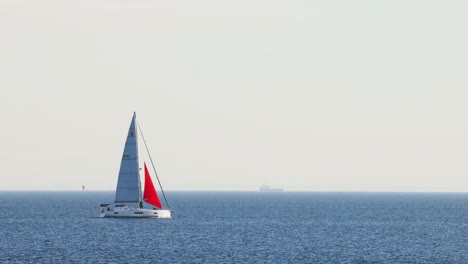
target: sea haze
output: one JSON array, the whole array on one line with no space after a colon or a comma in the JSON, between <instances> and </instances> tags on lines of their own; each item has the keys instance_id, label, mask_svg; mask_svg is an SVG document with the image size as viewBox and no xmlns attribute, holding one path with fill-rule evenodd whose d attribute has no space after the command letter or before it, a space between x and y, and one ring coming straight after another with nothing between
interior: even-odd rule
<instances>
[{"instance_id":1,"label":"sea haze","mask_svg":"<svg viewBox=\"0 0 468 264\"><path fill-rule=\"evenodd\" d=\"M0 192L0 263L376 263L468 263L468 193L295 193L291 192L275 193L249 192L167 192L167 196L173 211L173 219L108 219L98 218L100 203L113 201L113 192Z\"/></svg>"}]
</instances>

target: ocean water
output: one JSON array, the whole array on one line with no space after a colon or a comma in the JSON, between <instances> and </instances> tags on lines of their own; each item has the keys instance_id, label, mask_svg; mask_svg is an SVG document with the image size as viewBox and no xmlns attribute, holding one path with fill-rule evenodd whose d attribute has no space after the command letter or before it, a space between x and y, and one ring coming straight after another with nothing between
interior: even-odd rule
<instances>
[{"instance_id":1,"label":"ocean water","mask_svg":"<svg viewBox=\"0 0 468 264\"><path fill-rule=\"evenodd\" d=\"M0 192L0 263L264 263L468 263L468 194L406 193L312 193L210 192L168 192L167 196L174 212L172 219L108 219L98 218L99 204L113 201L113 192L87 192Z\"/></svg>"}]
</instances>

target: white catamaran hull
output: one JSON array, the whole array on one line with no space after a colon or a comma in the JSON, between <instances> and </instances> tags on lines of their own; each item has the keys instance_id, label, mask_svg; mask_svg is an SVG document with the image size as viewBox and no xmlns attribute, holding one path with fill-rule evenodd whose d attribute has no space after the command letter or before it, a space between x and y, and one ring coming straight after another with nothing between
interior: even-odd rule
<instances>
[{"instance_id":1,"label":"white catamaran hull","mask_svg":"<svg viewBox=\"0 0 468 264\"><path fill-rule=\"evenodd\" d=\"M171 211L162 209L160 210L144 209L134 208L130 208L132 209L124 210L113 210L105 211L100 213L100 217L125 218L171 218Z\"/></svg>"}]
</instances>

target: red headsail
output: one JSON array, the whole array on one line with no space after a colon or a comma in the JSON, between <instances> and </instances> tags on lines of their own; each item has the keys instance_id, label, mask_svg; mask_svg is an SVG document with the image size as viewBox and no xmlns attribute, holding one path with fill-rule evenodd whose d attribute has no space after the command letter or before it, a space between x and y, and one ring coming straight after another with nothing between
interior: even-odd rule
<instances>
[{"instance_id":1,"label":"red headsail","mask_svg":"<svg viewBox=\"0 0 468 264\"><path fill-rule=\"evenodd\" d=\"M145 202L162 209L162 206L150 176L150 175L145 162L144 166L145 172L145 185L143 199Z\"/></svg>"}]
</instances>

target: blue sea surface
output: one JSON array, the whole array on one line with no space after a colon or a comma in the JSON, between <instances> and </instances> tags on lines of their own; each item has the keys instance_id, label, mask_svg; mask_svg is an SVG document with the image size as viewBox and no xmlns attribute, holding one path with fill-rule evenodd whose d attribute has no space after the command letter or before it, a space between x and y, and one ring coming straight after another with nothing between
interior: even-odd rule
<instances>
[{"instance_id":1,"label":"blue sea surface","mask_svg":"<svg viewBox=\"0 0 468 264\"><path fill-rule=\"evenodd\" d=\"M166 192L173 211L173 219L118 219L98 218L100 203L113 201L113 192L86 192L0 192L0 263L264 263L468 263L468 193L335 193L291 192L273 193L251 192Z\"/></svg>"}]
</instances>

